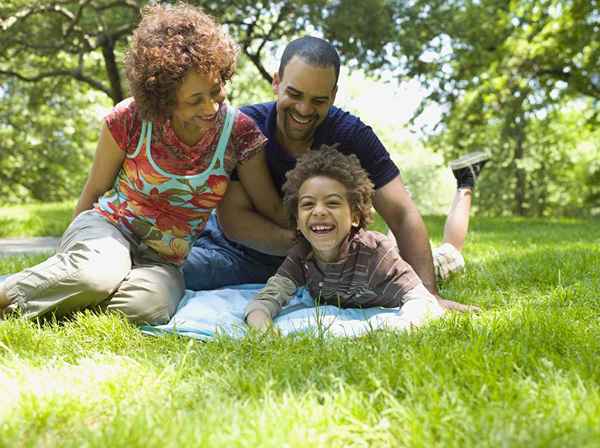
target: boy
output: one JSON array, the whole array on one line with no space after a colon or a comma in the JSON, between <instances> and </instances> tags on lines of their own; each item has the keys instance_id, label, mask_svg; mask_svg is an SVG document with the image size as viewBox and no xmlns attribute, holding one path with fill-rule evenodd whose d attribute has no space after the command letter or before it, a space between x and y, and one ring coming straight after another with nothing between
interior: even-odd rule
<instances>
[{"instance_id":1,"label":"boy","mask_svg":"<svg viewBox=\"0 0 600 448\"><path fill-rule=\"evenodd\" d=\"M245 320L250 327L265 328L287 303L299 287L305 286L319 303L353 308L372 307L399 307L407 327L422 325L428 317L439 317L443 312L435 297L427 290L410 265L400 257L395 243L380 233L364 230L371 221L373 185L356 156L342 154L333 148L324 146L319 150L310 152L301 158L294 169L287 173L287 180L283 187L284 201L291 220L299 232L299 241L290 251L275 275L270 278L266 285L248 305L245 312Z\"/></svg>"}]
</instances>

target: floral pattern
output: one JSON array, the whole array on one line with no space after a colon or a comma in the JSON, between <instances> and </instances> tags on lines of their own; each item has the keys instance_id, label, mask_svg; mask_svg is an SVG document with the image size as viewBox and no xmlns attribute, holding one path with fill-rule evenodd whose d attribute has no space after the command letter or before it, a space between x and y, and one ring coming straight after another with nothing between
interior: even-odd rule
<instances>
[{"instance_id":1,"label":"floral pattern","mask_svg":"<svg viewBox=\"0 0 600 448\"><path fill-rule=\"evenodd\" d=\"M223 154L216 154L217 145L227 110L226 106L221 107L215 128L206 133L195 146L188 146L178 140L168 121L152 127L150 151L146 151L146 139L137 152L141 136L142 124L134 101L130 99L118 104L106 118L106 122L116 142L127 155L115 180L114 187L98 200L96 208L102 215L158 253L163 259L176 265L183 264L195 240L200 234L206 223L211 212L223 198L229 182L229 176L237 163L251 157L262 148L266 140L252 120L240 112L236 112L234 124L229 141Z\"/></svg>"}]
</instances>

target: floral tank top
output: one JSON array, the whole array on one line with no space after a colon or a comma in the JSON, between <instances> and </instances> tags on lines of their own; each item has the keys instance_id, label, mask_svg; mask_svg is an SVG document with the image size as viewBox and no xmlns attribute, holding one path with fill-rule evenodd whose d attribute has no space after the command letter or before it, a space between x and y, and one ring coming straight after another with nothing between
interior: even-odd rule
<instances>
[{"instance_id":1,"label":"floral tank top","mask_svg":"<svg viewBox=\"0 0 600 448\"><path fill-rule=\"evenodd\" d=\"M208 131L196 145L190 147L178 139L168 122L162 125L140 120L134 101L118 105L106 120L112 135L126 154L123 164L115 180L113 188L100 197L95 207L101 214L139 242L154 250L163 260L176 265L182 265L193 244L203 229L211 212L223 197L227 188L230 174L237 163L250 157L263 146L266 140L251 119L234 109L223 104L219 111L215 128Z\"/></svg>"}]
</instances>

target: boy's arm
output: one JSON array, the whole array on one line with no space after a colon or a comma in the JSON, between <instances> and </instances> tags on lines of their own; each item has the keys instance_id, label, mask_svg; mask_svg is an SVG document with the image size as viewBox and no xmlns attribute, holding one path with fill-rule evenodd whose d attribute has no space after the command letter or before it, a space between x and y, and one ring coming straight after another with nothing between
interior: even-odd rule
<instances>
[{"instance_id":1,"label":"boy's arm","mask_svg":"<svg viewBox=\"0 0 600 448\"><path fill-rule=\"evenodd\" d=\"M245 310L245 321L250 327L259 328L264 328L271 324L272 320L289 301L296 291L296 284L290 279L278 273L268 279L266 285L248 305Z\"/></svg>"},{"instance_id":2,"label":"boy's arm","mask_svg":"<svg viewBox=\"0 0 600 448\"><path fill-rule=\"evenodd\" d=\"M434 295L438 294L434 271L430 245L426 228L416 207L412 201L399 176L382 187L376 190L374 201L375 208L382 217L395 236L400 254L405 261L410 265L421 279L427 289Z\"/></svg>"},{"instance_id":3,"label":"boy's arm","mask_svg":"<svg viewBox=\"0 0 600 448\"><path fill-rule=\"evenodd\" d=\"M444 310L433 295L425 288L423 284L419 284L405 294L403 298L403 304L400 310L400 316L403 328L418 327L422 325L429 320L438 318L444 314Z\"/></svg>"},{"instance_id":4,"label":"boy's arm","mask_svg":"<svg viewBox=\"0 0 600 448\"><path fill-rule=\"evenodd\" d=\"M383 306L401 306L400 312L401 322L397 328L407 329L420 326L429 319L440 317L445 312L436 297L431 294L423 284L409 264L400 257L392 240L386 239L380 242L370 267L370 277L372 281L371 287L377 294Z\"/></svg>"}]
</instances>

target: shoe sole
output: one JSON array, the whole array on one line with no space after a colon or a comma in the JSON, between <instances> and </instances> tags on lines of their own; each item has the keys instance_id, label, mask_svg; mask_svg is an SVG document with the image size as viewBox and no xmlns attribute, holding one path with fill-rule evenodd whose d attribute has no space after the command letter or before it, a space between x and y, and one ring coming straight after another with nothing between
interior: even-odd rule
<instances>
[{"instance_id":1,"label":"shoe sole","mask_svg":"<svg viewBox=\"0 0 600 448\"><path fill-rule=\"evenodd\" d=\"M479 152L475 152L467 154L457 159L450 162L450 168L453 170L464 168L490 159L490 155L484 152L480 151Z\"/></svg>"}]
</instances>

